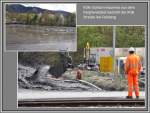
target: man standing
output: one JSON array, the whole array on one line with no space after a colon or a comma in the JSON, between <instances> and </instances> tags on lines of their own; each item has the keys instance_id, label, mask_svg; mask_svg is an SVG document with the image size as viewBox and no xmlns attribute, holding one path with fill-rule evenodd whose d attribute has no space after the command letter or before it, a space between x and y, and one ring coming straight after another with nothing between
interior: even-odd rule
<instances>
[{"instance_id":1,"label":"man standing","mask_svg":"<svg viewBox=\"0 0 150 113\"><path fill-rule=\"evenodd\" d=\"M134 87L135 94L137 99L139 98L139 92L138 79L138 75L141 69L141 64L140 57L135 54L135 49L132 47L130 47L128 51L129 51L129 55L127 57L125 64L125 74L127 75L128 87L128 96L125 98L132 98L132 88Z\"/></svg>"}]
</instances>

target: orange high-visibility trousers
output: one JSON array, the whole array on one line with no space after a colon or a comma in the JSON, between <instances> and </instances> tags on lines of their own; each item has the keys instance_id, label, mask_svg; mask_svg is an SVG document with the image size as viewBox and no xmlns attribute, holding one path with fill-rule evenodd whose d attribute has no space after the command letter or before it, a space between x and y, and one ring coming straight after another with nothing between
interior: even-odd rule
<instances>
[{"instance_id":1,"label":"orange high-visibility trousers","mask_svg":"<svg viewBox=\"0 0 150 113\"><path fill-rule=\"evenodd\" d=\"M137 73L129 72L128 75L127 79L128 81L128 96L132 96L132 91L134 87L135 95L138 96L139 96L139 92L138 79L138 74Z\"/></svg>"},{"instance_id":2,"label":"orange high-visibility trousers","mask_svg":"<svg viewBox=\"0 0 150 113\"><path fill-rule=\"evenodd\" d=\"M132 91L133 87L135 91L135 95L138 96L139 96L139 92L138 79L138 74L140 71L141 67L141 63L140 59L137 55L133 54L135 55L129 55L126 60L125 67L125 73L127 74L128 88L128 96L132 96Z\"/></svg>"}]
</instances>

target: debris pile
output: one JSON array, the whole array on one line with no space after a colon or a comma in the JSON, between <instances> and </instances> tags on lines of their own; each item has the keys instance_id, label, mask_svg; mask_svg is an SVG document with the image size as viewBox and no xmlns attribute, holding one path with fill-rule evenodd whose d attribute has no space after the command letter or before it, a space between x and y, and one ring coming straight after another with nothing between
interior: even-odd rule
<instances>
[{"instance_id":1,"label":"debris pile","mask_svg":"<svg viewBox=\"0 0 150 113\"><path fill-rule=\"evenodd\" d=\"M18 67L18 84L19 88L32 89L49 90L66 91L99 91L102 89L95 87L97 86L92 85L87 82L83 82L78 80L73 79L69 79L59 78L57 79L52 77L49 73L50 66L44 65L46 66L41 66L37 69L31 67L25 66L19 64Z\"/></svg>"},{"instance_id":2,"label":"debris pile","mask_svg":"<svg viewBox=\"0 0 150 113\"><path fill-rule=\"evenodd\" d=\"M126 81L122 80L119 79L121 78L112 78L114 77L113 75L109 73L110 74L106 73L108 74L104 73L101 73L96 71L82 70L82 80L89 82L104 90L113 91L122 91L126 89ZM68 71L63 75L67 78L70 79L74 79L76 76L76 72L75 70L73 71Z\"/></svg>"}]
</instances>

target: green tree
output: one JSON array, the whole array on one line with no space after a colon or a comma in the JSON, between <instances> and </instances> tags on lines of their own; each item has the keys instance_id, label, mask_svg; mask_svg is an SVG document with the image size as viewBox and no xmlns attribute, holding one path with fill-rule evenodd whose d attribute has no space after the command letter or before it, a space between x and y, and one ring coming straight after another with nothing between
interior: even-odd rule
<instances>
[{"instance_id":1,"label":"green tree","mask_svg":"<svg viewBox=\"0 0 150 113\"><path fill-rule=\"evenodd\" d=\"M116 29L116 47L132 47L130 46L135 47L144 47L145 45L144 29L144 26L118 26Z\"/></svg>"},{"instance_id":2,"label":"green tree","mask_svg":"<svg viewBox=\"0 0 150 113\"><path fill-rule=\"evenodd\" d=\"M71 13L67 15L65 19L64 25L67 26L75 27L76 23L76 17L75 13Z\"/></svg>"}]
</instances>

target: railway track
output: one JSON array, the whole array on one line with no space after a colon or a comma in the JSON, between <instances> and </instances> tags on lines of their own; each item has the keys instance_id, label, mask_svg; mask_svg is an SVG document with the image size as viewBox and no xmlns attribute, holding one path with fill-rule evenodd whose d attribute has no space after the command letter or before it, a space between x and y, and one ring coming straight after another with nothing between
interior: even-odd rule
<instances>
[{"instance_id":1,"label":"railway track","mask_svg":"<svg viewBox=\"0 0 150 113\"><path fill-rule=\"evenodd\" d=\"M33 99L27 100L19 100L18 103L18 107L79 107L83 106L81 107L96 106L144 106L145 104L145 100L143 99L132 99L116 98L105 98L95 97L92 97L88 98L67 98L51 99L39 99L33 100L35 99L31 100Z\"/></svg>"}]
</instances>

